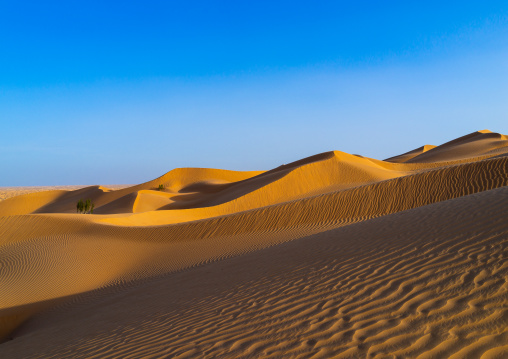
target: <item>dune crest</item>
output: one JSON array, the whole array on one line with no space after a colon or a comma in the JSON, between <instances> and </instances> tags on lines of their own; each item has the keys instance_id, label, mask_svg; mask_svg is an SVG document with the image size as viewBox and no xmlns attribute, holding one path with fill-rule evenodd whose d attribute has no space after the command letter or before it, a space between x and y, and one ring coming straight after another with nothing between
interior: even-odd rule
<instances>
[{"instance_id":1,"label":"dune crest","mask_svg":"<svg viewBox=\"0 0 508 359\"><path fill-rule=\"evenodd\" d=\"M426 145L383 161L337 151L321 153L266 171L234 171L198 168L177 168L149 182L118 189L94 186L70 190L51 190L24 194L0 201L0 358L129 357L328 358L402 357L406 358L467 357L498 358L508 355L508 252L508 137L483 129L438 146ZM76 201L90 198L96 205L94 214L76 214Z\"/></svg>"},{"instance_id":2,"label":"dune crest","mask_svg":"<svg viewBox=\"0 0 508 359\"><path fill-rule=\"evenodd\" d=\"M425 145L400 155L395 156L387 159L385 161L389 162L398 163L402 163L406 162L411 159L436 147L438 146L430 145Z\"/></svg>"},{"instance_id":3,"label":"dune crest","mask_svg":"<svg viewBox=\"0 0 508 359\"><path fill-rule=\"evenodd\" d=\"M508 136L486 130L475 132L451 141L431 149L415 157L411 158L408 162L418 163L433 162L442 162L478 157L504 154L508 153Z\"/></svg>"}]
</instances>

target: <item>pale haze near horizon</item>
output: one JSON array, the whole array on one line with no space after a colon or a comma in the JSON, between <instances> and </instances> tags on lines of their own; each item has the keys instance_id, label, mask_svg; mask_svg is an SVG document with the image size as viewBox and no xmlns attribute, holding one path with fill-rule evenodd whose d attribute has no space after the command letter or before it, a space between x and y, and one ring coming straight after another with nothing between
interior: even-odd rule
<instances>
[{"instance_id":1,"label":"pale haze near horizon","mask_svg":"<svg viewBox=\"0 0 508 359\"><path fill-rule=\"evenodd\" d=\"M101 58L97 55L98 67L86 78L75 75L88 64L76 62L74 70L66 72L55 67L39 78L36 69L31 69L26 76L17 78L5 72L0 79L0 165L1 169L0 186L121 184L145 182L177 167L207 167L237 170L265 170L324 151L337 150L382 159L402 153L425 144L437 145L477 130L487 129L508 134L508 52L506 8L493 8L478 15L459 18L453 28L439 33L440 26L425 28L428 33L395 46L389 43L383 48L356 56L350 48L331 54L326 53L326 42L315 51L324 56L290 63L283 55L250 63L240 57L237 64L216 65L218 70L186 68L176 73L165 72L164 64L157 64L152 71L136 71L136 58L125 60L131 67L123 73L101 70ZM263 45L263 40L270 41L265 33L259 37L258 51L274 51L273 46ZM182 9L182 16L193 26L191 9ZM66 49L61 45L45 56L50 59ZM3 57L3 63L16 69L15 60ZM334 28L320 30L319 34L329 37ZM379 29L372 28L365 31L376 38ZM228 38L227 32L218 35L217 41ZM368 19L377 15L354 12ZM395 22L404 13L393 14ZM326 17L323 9L315 15ZM232 58L236 52L234 46L230 48ZM131 25L120 22L125 28ZM354 31L350 36L355 41Z\"/></svg>"}]
</instances>

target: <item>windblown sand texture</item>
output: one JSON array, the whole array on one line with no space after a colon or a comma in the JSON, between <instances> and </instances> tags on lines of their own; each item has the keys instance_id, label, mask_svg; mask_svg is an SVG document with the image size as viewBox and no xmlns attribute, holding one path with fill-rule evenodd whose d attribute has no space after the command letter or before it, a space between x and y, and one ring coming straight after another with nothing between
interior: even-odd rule
<instances>
[{"instance_id":1,"label":"windblown sand texture","mask_svg":"<svg viewBox=\"0 0 508 359\"><path fill-rule=\"evenodd\" d=\"M176 169L150 182L117 190L99 186L70 190L52 190L20 195L0 201L0 358L419 358L508 358L508 136L481 130L438 146L427 145L383 161L336 151L320 154L266 171L243 172L193 168ZM96 205L96 214L75 214L77 200L90 197Z\"/></svg>"}]
</instances>

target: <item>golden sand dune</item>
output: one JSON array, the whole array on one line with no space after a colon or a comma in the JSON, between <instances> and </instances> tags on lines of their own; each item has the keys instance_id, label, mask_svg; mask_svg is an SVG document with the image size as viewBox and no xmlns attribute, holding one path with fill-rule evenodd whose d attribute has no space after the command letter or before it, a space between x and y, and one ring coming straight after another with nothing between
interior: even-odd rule
<instances>
[{"instance_id":1,"label":"golden sand dune","mask_svg":"<svg viewBox=\"0 0 508 359\"><path fill-rule=\"evenodd\" d=\"M223 213L231 213L288 201L313 195L340 190L402 176L431 168L480 160L508 153L508 137L503 135L484 130L462 137L437 147L428 145L384 161L377 160L335 151L313 156L266 172L258 171L244 172L196 168L184 168L176 169L154 180L138 185L114 191L98 186L94 186L68 192L57 198L48 195L46 201L34 195L34 201L27 197L12 198L8 203L0 203L0 215L8 215L38 213L74 213L76 202L82 198L90 198L96 205L96 214L137 213L158 210L190 209L216 206L226 203L233 208ZM156 191L159 185L164 185L164 191ZM29 207L26 202L33 202ZM203 218L200 216L188 218Z\"/></svg>"},{"instance_id":2,"label":"golden sand dune","mask_svg":"<svg viewBox=\"0 0 508 359\"><path fill-rule=\"evenodd\" d=\"M176 357L184 355L198 357L279 357L283 356L350 357L384 356L389 353L402 357L496 357L507 343L507 315L508 267L506 263L508 232L505 221L508 190L501 188L374 219L318 234L282 245L170 275L139 282L127 287L117 286L86 294L32 319L15 333L14 339L1 345L3 355L54 358L72 354L78 357Z\"/></svg>"},{"instance_id":3,"label":"golden sand dune","mask_svg":"<svg viewBox=\"0 0 508 359\"><path fill-rule=\"evenodd\" d=\"M425 145L410 151L403 154L386 159L385 161L396 163L402 163L406 162L415 157L436 147L438 146L430 145Z\"/></svg>"},{"instance_id":4,"label":"golden sand dune","mask_svg":"<svg viewBox=\"0 0 508 359\"><path fill-rule=\"evenodd\" d=\"M439 146L425 150L416 156L407 159L405 162L411 163L442 162L485 156L490 156L508 153L508 136L486 130L482 130L456 139Z\"/></svg>"},{"instance_id":5,"label":"golden sand dune","mask_svg":"<svg viewBox=\"0 0 508 359\"><path fill-rule=\"evenodd\" d=\"M264 172L241 172L206 169L177 169L144 184L117 190L97 186L71 191L51 191L23 195L0 202L0 345L0 358L202 357L339 357L502 358L508 356L508 160L507 137L482 130L436 147L424 147L384 161L333 151L307 158ZM92 198L97 209L94 215L74 214L79 198Z\"/></svg>"},{"instance_id":6,"label":"golden sand dune","mask_svg":"<svg viewBox=\"0 0 508 359\"><path fill-rule=\"evenodd\" d=\"M82 188L87 186L71 185L67 185L65 186L43 186L21 187L0 187L0 201L13 197L18 196L25 194L45 191L58 190L65 190L70 191ZM129 185L106 185L110 189L121 189L127 187Z\"/></svg>"}]
</instances>

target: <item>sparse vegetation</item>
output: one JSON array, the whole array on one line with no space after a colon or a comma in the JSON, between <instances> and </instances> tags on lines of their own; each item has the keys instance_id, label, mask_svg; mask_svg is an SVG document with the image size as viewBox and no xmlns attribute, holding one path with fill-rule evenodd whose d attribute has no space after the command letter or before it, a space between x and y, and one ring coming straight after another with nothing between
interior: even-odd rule
<instances>
[{"instance_id":1,"label":"sparse vegetation","mask_svg":"<svg viewBox=\"0 0 508 359\"><path fill-rule=\"evenodd\" d=\"M164 185L163 184L159 184L157 190L161 191L164 190Z\"/></svg>"},{"instance_id":2,"label":"sparse vegetation","mask_svg":"<svg viewBox=\"0 0 508 359\"><path fill-rule=\"evenodd\" d=\"M86 213L93 214L94 209L95 205L90 199L88 199L85 201L84 202L81 198L76 205L77 211L77 213L88 214Z\"/></svg>"}]
</instances>

